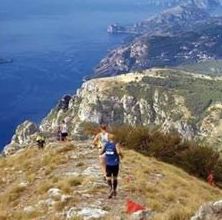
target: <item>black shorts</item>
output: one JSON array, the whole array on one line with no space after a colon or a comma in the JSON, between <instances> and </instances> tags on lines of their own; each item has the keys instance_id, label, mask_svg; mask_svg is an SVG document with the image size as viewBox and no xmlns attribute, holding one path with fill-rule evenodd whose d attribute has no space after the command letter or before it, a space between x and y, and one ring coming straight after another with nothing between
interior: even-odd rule
<instances>
[{"instance_id":1,"label":"black shorts","mask_svg":"<svg viewBox=\"0 0 222 220\"><path fill-rule=\"evenodd\" d=\"M67 137L68 135L68 133L61 133L62 138L63 137Z\"/></svg>"},{"instance_id":2,"label":"black shorts","mask_svg":"<svg viewBox=\"0 0 222 220\"><path fill-rule=\"evenodd\" d=\"M106 176L109 177L114 176L112 177L117 177L119 172L119 165L112 166L106 165Z\"/></svg>"}]
</instances>

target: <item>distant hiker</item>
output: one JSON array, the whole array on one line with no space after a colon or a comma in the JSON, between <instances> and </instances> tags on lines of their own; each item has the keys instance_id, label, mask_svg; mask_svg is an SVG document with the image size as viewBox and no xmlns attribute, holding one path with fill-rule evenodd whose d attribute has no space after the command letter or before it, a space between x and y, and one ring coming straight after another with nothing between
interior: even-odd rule
<instances>
[{"instance_id":1,"label":"distant hiker","mask_svg":"<svg viewBox=\"0 0 222 220\"><path fill-rule=\"evenodd\" d=\"M56 133L57 137L57 140L60 141L62 140L61 128L60 124L57 129L57 135Z\"/></svg>"},{"instance_id":2,"label":"distant hiker","mask_svg":"<svg viewBox=\"0 0 222 220\"><path fill-rule=\"evenodd\" d=\"M214 175L213 176L213 171L210 171L208 174L207 180L209 184L209 185L214 186L215 186Z\"/></svg>"},{"instance_id":3,"label":"distant hiker","mask_svg":"<svg viewBox=\"0 0 222 220\"><path fill-rule=\"evenodd\" d=\"M93 141L93 145L100 149L102 149L105 145L108 140L108 136L107 127L105 124L102 124L100 127L100 131L95 137ZM106 181L106 169L105 158L105 154L100 154L99 157L100 166L101 168L104 180Z\"/></svg>"},{"instance_id":4,"label":"distant hiker","mask_svg":"<svg viewBox=\"0 0 222 220\"><path fill-rule=\"evenodd\" d=\"M102 149L100 153L101 155L105 154L106 173L107 182L110 188L110 191L108 197L109 199L117 195L118 176L119 170L120 157L122 157L122 154L120 150L120 145L114 141L114 135L110 134L108 136L108 140Z\"/></svg>"},{"instance_id":5,"label":"distant hiker","mask_svg":"<svg viewBox=\"0 0 222 220\"><path fill-rule=\"evenodd\" d=\"M63 120L61 126L61 139L62 141L66 141L67 140L68 132L68 128L66 123L65 120Z\"/></svg>"},{"instance_id":6,"label":"distant hiker","mask_svg":"<svg viewBox=\"0 0 222 220\"><path fill-rule=\"evenodd\" d=\"M44 138L43 134L38 134L36 138L36 141L38 145L39 149L43 149L45 144L45 136Z\"/></svg>"}]
</instances>

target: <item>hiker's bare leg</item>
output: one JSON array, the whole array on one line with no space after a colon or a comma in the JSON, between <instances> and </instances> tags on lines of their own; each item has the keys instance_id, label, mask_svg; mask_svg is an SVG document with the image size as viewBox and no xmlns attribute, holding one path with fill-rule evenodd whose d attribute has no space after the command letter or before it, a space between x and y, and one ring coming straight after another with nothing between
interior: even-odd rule
<instances>
[{"instance_id":1,"label":"hiker's bare leg","mask_svg":"<svg viewBox=\"0 0 222 220\"><path fill-rule=\"evenodd\" d=\"M99 161L101 169L103 176L106 176L106 168L105 159L105 155L103 154L104 155L99 155Z\"/></svg>"}]
</instances>

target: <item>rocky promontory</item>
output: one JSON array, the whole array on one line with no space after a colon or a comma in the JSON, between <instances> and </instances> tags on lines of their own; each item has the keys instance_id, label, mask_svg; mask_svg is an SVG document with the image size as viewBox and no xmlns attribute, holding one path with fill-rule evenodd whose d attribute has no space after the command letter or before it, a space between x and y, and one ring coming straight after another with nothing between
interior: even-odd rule
<instances>
[{"instance_id":1,"label":"rocky promontory","mask_svg":"<svg viewBox=\"0 0 222 220\"><path fill-rule=\"evenodd\" d=\"M222 29L222 18L215 18L206 23L197 24L195 30L171 35L161 35L151 36L148 34L138 37L130 43L113 50L102 60L96 68L95 73L92 77L101 77L119 74L154 67L166 67L197 63L202 61L222 59L221 49Z\"/></svg>"},{"instance_id":2,"label":"rocky promontory","mask_svg":"<svg viewBox=\"0 0 222 220\"><path fill-rule=\"evenodd\" d=\"M67 104L67 108L61 108L55 107L41 123L38 129L42 132L54 134L58 126L64 119L68 124L70 136L76 139L84 139L83 128L85 122L91 122L96 123L105 122L111 124L126 124L150 126L159 126L162 131L166 132L176 129L185 139L198 139L206 142L218 148L222 147L221 136L222 93L221 94L222 81L221 77L212 77L178 70L168 69L151 69L140 72L136 72L113 77L94 79L85 82L75 95L71 96ZM25 125L23 131L16 132L12 143L21 144L19 140L23 140L22 144L26 143L26 139L28 142L32 134L26 129ZM23 134L27 134L24 141Z\"/></svg>"},{"instance_id":3,"label":"rocky promontory","mask_svg":"<svg viewBox=\"0 0 222 220\"><path fill-rule=\"evenodd\" d=\"M195 6L191 4L187 4L185 5L178 5L172 8L163 11L160 15L154 16L146 20L139 22L134 25L124 26L117 24L110 25L107 30L110 33L116 33L137 34L160 35L165 35L171 33L179 33L193 27L192 26L198 22L202 22L210 17L207 11L201 8Z\"/></svg>"}]
</instances>

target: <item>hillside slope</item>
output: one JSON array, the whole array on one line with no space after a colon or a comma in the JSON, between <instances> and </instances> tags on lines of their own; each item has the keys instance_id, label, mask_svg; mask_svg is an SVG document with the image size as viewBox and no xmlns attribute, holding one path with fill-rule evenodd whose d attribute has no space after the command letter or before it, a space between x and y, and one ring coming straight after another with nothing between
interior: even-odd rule
<instances>
[{"instance_id":1,"label":"hillside slope","mask_svg":"<svg viewBox=\"0 0 222 220\"><path fill-rule=\"evenodd\" d=\"M85 138L82 131L85 122L92 122L97 123L104 122L110 124L126 124L150 126L157 126L164 132L176 130L186 139L195 139L211 145L215 148L222 148L222 89L222 77L201 75L179 70L167 69L151 69L140 72L135 72L114 77L95 79L85 82L75 95L62 99L56 107L52 109L48 115L44 118L39 127L37 127L30 122L25 122L18 127L11 143L3 150L6 154L26 146L33 141L39 129L44 133L50 137L54 137L58 127L62 120L66 119L69 129L70 135L74 138Z\"/></svg>"},{"instance_id":2,"label":"hillside slope","mask_svg":"<svg viewBox=\"0 0 222 220\"><path fill-rule=\"evenodd\" d=\"M118 75L122 73L154 67L170 67L185 64L197 63L201 61L222 59L221 48L222 22L221 18L209 19L201 24L200 20L195 26L195 21L187 21L188 25L181 21L177 24L177 20L181 20L180 16L177 17L173 14L176 18L169 18L170 24L165 25L166 20L163 16L160 20L156 20L157 24L153 23L147 25L149 29L152 28L151 33L145 29L146 34L136 38L131 42L112 50L98 65L95 70L94 78L107 76ZM190 12L185 15L189 18ZM145 22L141 26L146 26ZM192 26L189 29L188 26ZM152 29L153 26L155 30ZM172 22L175 19L176 21Z\"/></svg>"},{"instance_id":3,"label":"hillside slope","mask_svg":"<svg viewBox=\"0 0 222 220\"><path fill-rule=\"evenodd\" d=\"M124 149L124 158L121 165L121 169L119 181L119 189L117 197L111 200L107 199L108 188L101 175L98 163L98 154L97 149L89 148L91 141L79 142L65 143L53 142L48 144L46 149L42 151L32 147L23 150L10 157L0 159L0 219L14 220L25 219L45 220L80 219L92 219L93 217L100 217L100 219L108 219L117 220L130 218L125 212L126 208L126 200L131 199L143 205L147 208L149 216L156 220L189 219L195 212L201 204L210 201L216 201L222 197L222 191L216 188L210 187L205 183L187 174L180 169L141 155L135 152Z\"/></svg>"}]
</instances>

